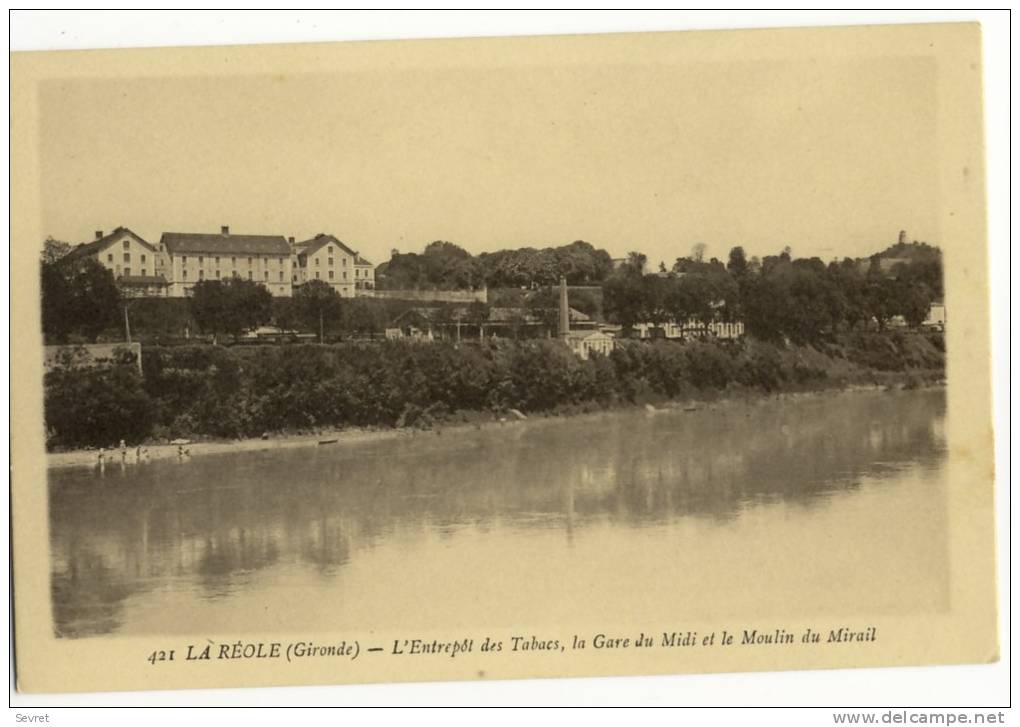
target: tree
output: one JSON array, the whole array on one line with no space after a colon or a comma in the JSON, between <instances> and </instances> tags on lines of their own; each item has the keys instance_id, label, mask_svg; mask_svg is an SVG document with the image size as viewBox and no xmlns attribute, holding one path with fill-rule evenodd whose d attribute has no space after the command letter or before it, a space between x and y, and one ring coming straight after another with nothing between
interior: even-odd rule
<instances>
[{"instance_id":1,"label":"tree","mask_svg":"<svg viewBox=\"0 0 1020 727\"><path fill-rule=\"evenodd\" d=\"M923 283L899 283L897 294L899 311L909 326L917 329L925 320L929 314L933 297L928 287Z\"/></svg>"},{"instance_id":2,"label":"tree","mask_svg":"<svg viewBox=\"0 0 1020 727\"><path fill-rule=\"evenodd\" d=\"M272 318L272 296L265 287L255 282L238 278L231 278L225 281L215 280L200 281L194 286L190 303L191 313L199 327L204 333L237 335L266 323Z\"/></svg>"},{"instance_id":3,"label":"tree","mask_svg":"<svg viewBox=\"0 0 1020 727\"><path fill-rule=\"evenodd\" d=\"M464 317L466 322L473 324L478 326L480 341L483 337L484 333L484 324L489 321L491 308L488 304L478 300L469 303Z\"/></svg>"},{"instance_id":4,"label":"tree","mask_svg":"<svg viewBox=\"0 0 1020 727\"><path fill-rule=\"evenodd\" d=\"M735 277L740 277L748 272L748 264L743 246L735 246L730 251L729 256L729 260L727 264L727 270Z\"/></svg>"},{"instance_id":5,"label":"tree","mask_svg":"<svg viewBox=\"0 0 1020 727\"><path fill-rule=\"evenodd\" d=\"M41 264L42 322L45 336L60 343L65 343L71 334L76 333L94 341L102 330L118 325L121 297L112 273L95 259L83 256L72 260L63 257L54 262Z\"/></svg>"},{"instance_id":6,"label":"tree","mask_svg":"<svg viewBox=\"0 0 1020 727\"><path fill-rule=\"evenodd\" d=\"M865 298L868 311L877 323L880 330L884 330L890 318L897 314L899 307L897 300L897 282L892 279L869 274L865 290Z\"/></svg>"},{"instance_id":7,"label":"tree","mask_svg":"<svg viewBox=\"0 0 1020 727\"><path fill-rule=\"evenodd\" d=\"M332 286L321 280L312 280L298 287L291 298L288 306L289 318L306 330L312 330L319 334L321 343L326 332L336 330L341 325L343 300Z\"/></svg>"},{"instance_id":8,"label":"tree","mask_svg":"<svg viewBox=\"0 0 1020 727\"><path fill-rule=\"evenodd\" d=\"M607 314L617 323L621 325L625 336L629 335L634 325L642 321L646 308L642 273L646 260L645 256L632 251L624 263L608 278L603 287L604 307Z\"/></svg>"},{"instance_id":9,"label":"tree","mask_svg":"<svg viewBox=\"0 0 1020 727\"><path fill-rule=\"evenodd\" d=\"M692 260L699 263L703 261L708 246L704 242L699 242L692 247L690 256Z\"/></svg>"},{"instance_id":10,"label":"tree","mask_svg":"<svg viewBox=\"0 0 1020 727\"><path fill-rule=\"evenodd\" d=\"M353 333L370 335L380 332L386 324L383 318L385 311L378 306L373 305L374 301L370 299L357 297L346 302L342 309L343 313L343 330Z\"/></svg>"},{"instance_id":11,"label":"tree","mask_svg":"<svg viewBox=\"0 0 1020 727\"><path fill-rule=\"evenodd\" d=\"M674 279L662 277L657 274L649 274L642 277L642 295L643 299L642 308L644 322L650 322L655 328L659 328L670 319L670 312L668 304L669 294Z\"/></svg>"},{"instance_id":12,"label":"tree","mask_svg":"<svg viewBox=\"0 0 1020 727\"><path fill-rule=\"evenodd\" d=\"M69 243L57 240L50 236L46 238L41 256L41 263L53 263L63 258L72 250L73 246Z\"/></svg>"}]
</instances>

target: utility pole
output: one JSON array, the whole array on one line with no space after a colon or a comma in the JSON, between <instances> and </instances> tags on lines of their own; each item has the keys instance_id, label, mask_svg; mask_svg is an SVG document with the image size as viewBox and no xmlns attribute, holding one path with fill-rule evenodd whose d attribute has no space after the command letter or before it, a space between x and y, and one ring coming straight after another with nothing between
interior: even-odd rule
<instances>
[{"instance_id":1,"label":"utility pole","mask_svg":"<svg viewBox=\"0 0 1020 727\"><path fill-rule=\"evenodd\" d=\"M129 304L125 303L124 308L124 321L125 325L126 341L130 346L131 342L132 344L128 310L128 305Z\"/></svg>"},{"instance_id":2,"label":"utility pole","mask_svg":"<svg viewBox=\"0 0 1020 727\"><path fill-rule=\"evenodd\" d=\"M321 306L319 311L320 335L320 345L324 344L324 335L323 312Z\"/></svg>"}]
</instances>

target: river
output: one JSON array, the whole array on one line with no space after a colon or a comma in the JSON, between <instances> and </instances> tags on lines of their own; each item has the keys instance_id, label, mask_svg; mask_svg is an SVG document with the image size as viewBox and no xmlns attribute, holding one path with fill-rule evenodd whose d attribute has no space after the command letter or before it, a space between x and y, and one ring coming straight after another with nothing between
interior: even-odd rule
<instances>
[{"instance_id":1,"label":"river","mask_svg":"<svg viewBox=\"0 0 1020 727\"><path fill-rule=\"evenodd\" d=\"M347 630L536 627L598 620L605 623L671 614L674 623L703 619L841 617L946 611L949 597L945 473L944 390L848 392L717 405L694 411L628 411L427 433L375 442L222 454L111 467L54 469L49 472L52 605L55 634L69 638L126 635L341 631Z\"/></svg>"}]
</instances>

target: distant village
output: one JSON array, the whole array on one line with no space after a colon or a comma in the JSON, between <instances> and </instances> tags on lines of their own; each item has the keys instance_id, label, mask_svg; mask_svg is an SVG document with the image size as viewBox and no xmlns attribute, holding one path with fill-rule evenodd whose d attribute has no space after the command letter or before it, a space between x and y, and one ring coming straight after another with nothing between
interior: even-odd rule
<instances>
[{"instance_id":1,"label":"distant village","mask_svg":"<svg viewBox=\"0 0 1020 727\"><path fill-rule=\"evenodd\" d=\"M525 247L473 254L453 243L435 240L419 252L392 251L388 260L376 266L338 236L322 233L301 241L286 236L237 234L225 225L216 233L165 233L153 243L123 226L78 245L46 239L40 268L47 445L50 449L186 440L198 437L234 438L366 426L430 428L448 422L653 403L739 391L751 394L868 385L915 387L943 381L945 356L942 257L938 248L905 236L868 258L796 258L790 248L758 258L733 245L724 260L711 256L703 245L657 266L637 251L619 259L581 239L558 247Z\"/></svg>"},{"instance_id":2,"label":"distant village","mask_svg":"<svg viewBox=\"0 0 1020 727\"><path fill-rule=\"evenodd\" d=\"M393 260L378 267L333 234L321 233L302 241L280 235L237 234L224 225L218 233L166 232L153 244L124 226L107 233L96 231L92 241L72 246L56 261L66 267L89 259L109 272L122 299L191 299L197 287L209 282L249 281L277 299L298 298L312 289L333 291L338 298L403 301L404 305L374 333L384 338L427 342L477 340L488 338L561 338L579 357L610 353L621 338L681 340L693 338L736 340L745 335L748 304L734 305L730 289L719 285L720 274L728 280L784 258L746 261L740 248L734 248L727 266L714 259L679 258L671 271L661 264L659 271L649 272L646 260L639 254L614 259L584 243L573 243L570 255L585 254L604 269L583 272L585 279L568 284L566 273L555 280L555 273L563 269L578 279L577 262L557 256L540 287L533 272L518 288L547 290L543 306L491 294L485 280L472 286L471 273L446 287L431 280L426 286L412 276L406 287L377 286L377 277L385 278L388 267L399 277L398 263L416 256L394 253ZM289 329L276 320L259 321L234 336L245 341L324 340L321 309L319 331ZM855 263L859 272L890 276L914 260L888 255ZM944 330L946 316L940 290L930 298L921 326L930 329ZM463 265L465 253L449 243L433 243L438 258L454 248L464 255L441 258L447 269ZM880 327L908 327L904 313L892 309ZM642 285L641 291L613 288L627 274ZM692 290L668 290L669 282L686 277ZM123 311L127 341L131 340L128 305ZM575 297L590 302L585 311L573 305ZM491 265L514 269L504 258ZM897 245L906 246L906 233L901 231ZM783 255L795 267L803 262ZM697 277L709 281L694 289ZM550 251L536 251L536 260ZM188 328L184 336L198 335ZM632 304L627 297L642 299Z\"/></svg>"}]
</instances>

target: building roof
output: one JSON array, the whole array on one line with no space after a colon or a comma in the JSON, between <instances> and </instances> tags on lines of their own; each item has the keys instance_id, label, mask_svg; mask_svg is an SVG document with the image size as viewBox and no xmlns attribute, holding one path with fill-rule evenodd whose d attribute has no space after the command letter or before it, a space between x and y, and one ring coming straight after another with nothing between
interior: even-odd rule
<instances>
[{"instance_id":1,"label":"building roof","mask_svg":"<svg viewBox=\"0 0 1020 727\"><path fill-rule=\"evenodd\" d=\"M355 259L355 266L361 266L374 267L373 264L359 254L356 254Z\"/></svg>"},{"instance_id":2,"label":"building roof","mask_svg":"<svg viewBox=\"0 0 1020 727\"><path fill-rule=\"evenodd\" d=\"M299 256L305 256L315 252L325 245L330 244L336 245L343 251L353 256L358 257L358 253L331 234L319 233L315 237L301 242L295 243L295 250Z\"/></svg>"},{"instance_id":3,"label":"building roof","mask_svg":"<svg viewBox=\"0 0 1020 727\"><path fill-rule=\"evenodd\" d=\"M168 283L163 275L123 275L117 279L117 283L121 285L167 285Z\"/></svg>"},{"instance_id":4,"label":"building roof","mask_svg":"<svg viewBox=\"0 0 1020 727\"><path fill-rule=\"evenodd\" d=\"M86 243L79 244L64 256L64 260L73 260L86 256L99 253L109 245L118 240L126 233L130 235L141 244L154 252L156 251L155 247L126 227L119 226L112 232L96 240Z\"/></svg>"},{"instance_id":5,"label":"building roof","mask_svg":"<svg viewBox=\"0 0 1020 727\"><path fill-rule=\"evenodd\" d=\"M585 340L593 338L601 340L613 340L613 337L603 331L587 329L585 330L572 330L566 333L569 338L581 340Z\"/></svg>"},{"instance_id":6,"label":"building roof","mask_svg":"<svg viewBox=\"0 0 1020 727\"><path fill-rule=\"evenodd\" d=\"M162 235L161 240L170 254L197 254L201 253L220 254L239 254L243 255L260 254L289 256L291 251L286 239L280 235L246 235L215 233L185 233L167 232Z\"/></svg>"}]
</instances>

